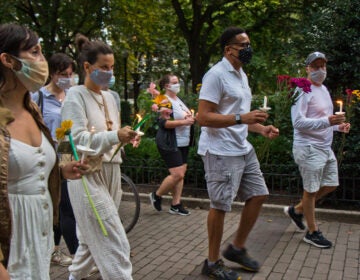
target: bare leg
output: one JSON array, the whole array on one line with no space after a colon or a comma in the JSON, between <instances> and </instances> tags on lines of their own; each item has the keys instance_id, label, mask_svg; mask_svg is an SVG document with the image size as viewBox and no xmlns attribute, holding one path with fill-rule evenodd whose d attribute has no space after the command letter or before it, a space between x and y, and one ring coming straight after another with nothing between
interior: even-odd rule
<instances>
[{"instance_id":1,"label":"bare leg","mask_svg":"<svg viewBox=\"0 0 360 280\"><path fill-rule=\"evenodd\" d=\"M239 248L243 248L245 247L245 243L249 234L253 227L260 213L261 208L263 204L267 197L268 196L256 196L246 201L245 205L242 211L240 223L235 237L234 242L235 247Z\"/></svg>"},{"instance_id":2,"label":"bare leg","mask_svg":"<svg viewBox=\"0 0 360 280\"><path fill-rule=\"evenodd\" d=\"M178 182L174 187L173 190L173 194L172 205L176 205L180 203L183 189L184 182L184 178ZM182 165L183 171L184 177L186 172L187 166L187 164L183 164L185 165Z\"/></svg>"},{"instance_id":3,"label":"bare leg","mask_svg":"<svg viewBox=\"0 0 360 280\"><path fill-rule=\"evenodd\" d=\"M315 201L317 201L328 194L336 190L336 187L330 187L324 186L323 188L322 186L316 194ZM303 204L301 200L294 208L296 213L301 214L303 213Z\"/></svg>"},{"instance_id":4,"label":"bare leg","mask_svg":"<svg viewBox=\"0 0 360 280\"><path fill-rule=\"evenodd\" d=\"M315 205L316 193L309 193L304 190L302 202L303 208L303 213L307 222L308 230L310 233L311 234L312 232L317 230L315 222Z\"/></svg>"},{"instance_id":5,"label":"bare leg","mask_svg":"<svg viewBox=\"0 0 360 280\"><path fill-rule=\"evenodd\" d=\"M183 182L185 172L183 166L179 166L179 167L170 168L169 170L170 174L165 178L156 192L156 196L161 196L166 194L171 190L173 190L174 194L178 195L174 189L181 182ZM182 188L181 186L181 190L182 192ZM181 197L181 192L180 195Z\"/></svg>"},{"instance_id":6,"label":"bare leg","mask_svg":"<svg viewBox=\"0 0 360 280\"><path fill-rule=\"evenodd\" d=\"M209 241L208 251L209 255L208 260L212 262L216 262L220 257L220 249L223 232L225 212L221 210L210 208L208 215L207 223L208 233L208 243Z\"/></svg>"}]
</instances>

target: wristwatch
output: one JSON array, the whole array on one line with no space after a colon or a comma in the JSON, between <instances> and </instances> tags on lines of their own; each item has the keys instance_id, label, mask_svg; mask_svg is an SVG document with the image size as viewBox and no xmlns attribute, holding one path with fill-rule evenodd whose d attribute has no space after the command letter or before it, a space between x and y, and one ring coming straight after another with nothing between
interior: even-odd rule
<instances>
[{"instance_id":1,"label":"wristwatch","mask_svg":"<svg viewBox=\"0 0 360 280\"><path fill-rule=\"evenodd\" d=\"M236 124L242 124L242 122L240 114L235 114L235 118Z\"/></svg>"}]
</instances>

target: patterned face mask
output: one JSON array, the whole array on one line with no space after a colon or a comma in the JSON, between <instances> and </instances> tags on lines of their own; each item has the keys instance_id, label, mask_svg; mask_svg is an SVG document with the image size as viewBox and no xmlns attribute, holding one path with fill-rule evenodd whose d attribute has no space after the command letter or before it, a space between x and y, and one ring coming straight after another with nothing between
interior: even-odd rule
<instances>
[{"instance_id":1,"label":"patterned face mask","mask_svg":"<svg viewBox=\"0 0 360 280\"><path fill-rule=\"evenodd\" d=\"M42 61L31 61L14 57L16 59L21 62L22 65L20 70L13 70L16 76L24 86L28 90L31 92L35 92L39 90L46 82L48 77L48 64L46 60Z\"/></svg>"},{"instance_id":2,"label":"patterned face mask","mask_svg":"<svg viewBox=\"0 0 360 280\"><path fill-rule=\"evenodd\" d=\"M73 84L73 78L59 78L56 84L58 87L64 90L69 89Z\"/></svg>"},{"instance_id":3,"label":"patterned face mask","mask_svg":"<svg viewBox=\"0 0 360 280\"><path fill-rule=\"evenodd\" d=\"M112 70L108 71L104 71L97 69L96 69L90 74L90 78L96 85L101 86L107 86L109 83L113 75L113 71Z\"/></svg>"},{"instance_id":4,"label":"patterned face mask","mask_svg":"<svg viewBox=\"0 0 360 280\"><path fill-rule=\"evenodd\" d=\"M249 47L239 50L239 53L238 58L244 65L250 63L252 56L252 49L249 45Z\"/></svg>"}]
</instances>

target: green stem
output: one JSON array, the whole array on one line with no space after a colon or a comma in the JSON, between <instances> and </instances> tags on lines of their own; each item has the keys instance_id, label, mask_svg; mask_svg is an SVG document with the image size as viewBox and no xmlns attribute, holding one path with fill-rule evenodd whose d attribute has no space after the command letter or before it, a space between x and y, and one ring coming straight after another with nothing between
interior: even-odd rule
<instances>
[{"instance_id":1,"label":"green stem","mask_svg":"<svg viewBox=\"0 0 360 280\"><path fill-rule=\"evenodd\" d=\"M137 130L139 128L149 119L151 115L149 114L147 114L140 122L133 127L133 130Z\"/></svg>"},{"instance_id":2,"label":"green stem","mask_svg":"<svg viewBox=\"0 0 360 280\"><path fill-rule=\"evenodd\" d=\"M84 176L82 176L82 181L84 189L91 207L94 213L99 224L101 229L104 236L108 236L107 230L106 229L97 210L91 197L90 194L87 183ZM73 152L74 157L77 162L79 159L74 143L71 132L68 133L70 145Z\"/></svg>"}]
</instances>

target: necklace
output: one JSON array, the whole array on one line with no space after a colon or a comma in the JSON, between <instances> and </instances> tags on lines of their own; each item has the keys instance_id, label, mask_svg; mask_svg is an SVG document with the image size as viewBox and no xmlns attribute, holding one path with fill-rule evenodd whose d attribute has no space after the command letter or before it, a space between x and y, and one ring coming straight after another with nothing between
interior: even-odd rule
<instances>
[{"instance_id":1,"label":"necklace","mask_svg":"<svg viewBox=\"0 0 360 280\"><path fill-rule=\"evenodd\" d=\"M106 126L108 131L111 131L113 123L110 118L109 115L107 104L105 101L104 97L100 90L100 95L102 99L102 103L98 101L96 97L95 96L96 93L94 93L90 90L87 88L86 88L90 95L93 99L98 105L100 110L102 111L102 107L104 108L105 118Z\"/></svg>"}]
</instances>

